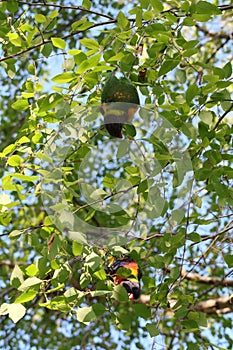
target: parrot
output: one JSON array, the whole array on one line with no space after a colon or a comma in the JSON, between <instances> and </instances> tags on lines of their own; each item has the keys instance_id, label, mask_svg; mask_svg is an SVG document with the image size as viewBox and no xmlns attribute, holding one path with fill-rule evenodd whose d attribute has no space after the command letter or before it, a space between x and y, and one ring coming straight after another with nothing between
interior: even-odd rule
<instances>
[{"instance_id":1,"label":"parrot","mask_svg":"<svg viewBox=\"0 0 233 350\"><path fill-rule=\"evenodd\" d=\"M111 261L107 271L111 277L112 280L115 285L122 285L126 290L128 294L129 298L129 300L134 300L139 298L140 294L140 284L141 272L138 265L135 261L128 257L127 257L120 259L116 259L112 256L107 260ZM129 271L129 275L128 273L124 274L124 270L125 268L125 272Z\"/></svg>"},{"instance_id":2,"label":"parrot","mask_svg":"<svg viewBox=\"0 0 233 350\"><path fill-rule=\"evenodd\" d=\"M140 102L138 93L136 88L128 78L124 77L118 78L113 74L112 74L105 84L102 91L101 98L101 104L100 111L104 117L104 124L107 130L112 137L122 138L122 130L123 126L129 119L133 117L139 107Z\"/></svg>"}]
</instances>

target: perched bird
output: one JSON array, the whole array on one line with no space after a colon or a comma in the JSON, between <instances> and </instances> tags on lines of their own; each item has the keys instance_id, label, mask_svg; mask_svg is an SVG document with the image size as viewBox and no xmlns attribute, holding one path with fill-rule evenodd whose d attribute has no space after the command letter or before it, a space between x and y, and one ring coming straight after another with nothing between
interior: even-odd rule
<instances>
[{"instance_id":1,"label":"perched bird","mask_svg":"<svg viewBox=\"0 0 233 350\"><path fill-rule=\"evenodd\" d=\"M105 84L102 91L101 100L101 105L100 110L104 117L104 123L107 130L111 136L115 137L122 138L122 133L121 133L123 125L134 115L139 107L140 102L137 90L130 80L125 77L118 78L112 74Z\"/></svg>"},{"instance_id":2,"label":"perched bird","mask_svg":"<svg viewBox=\"0 0 233 350\"><path fill-rule=\"evenodd\" d=\"M112 256L107 260L111 261L107 271L111 277L115 285L122 285L126 290L128 294L130 300L134 300L139 298L140 294L140 284L141 272L138 265L135 261L128 257L127 257L120 259L116 259Z\"/></svg>"}]
</instances>

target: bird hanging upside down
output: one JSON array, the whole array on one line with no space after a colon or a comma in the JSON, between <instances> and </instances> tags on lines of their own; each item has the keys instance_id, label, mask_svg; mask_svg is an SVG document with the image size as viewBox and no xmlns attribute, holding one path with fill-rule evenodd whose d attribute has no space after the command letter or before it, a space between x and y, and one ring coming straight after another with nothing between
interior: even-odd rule
<instances>
[{"instance_id":1,"label":"bird hanging upside down","mask_svg":"<svg viewBox=\"0 0 233 350\"><path fill-rule=\"evenodd\" d=\"M104 117L104 123L107 130L111 136L115 137L122 138L122 133L121 133L123 125L131 118L132 118L138 109L140 103L138 93L136 88L128 78L124 77L118 78L113 75L112 74L107 81L103 89L101 97L101 105L100 110Z\"/></svg>"},{"instance_id":2,"label":"bird hanging upside down","mask_svg":"<svg viewBox=\"0 0 233 350\"><path fill-rule=\"evenodd\" d=\"M115 258L111 257L112 262L108 268L108 272L112 279L115 285L122 285L126 290L128 294L130 300L134 300L139 298L140 294L140 284L141 272L137 263L128 257L126 258L114 260L114 259Z\"/></svg>"}]
</instances>

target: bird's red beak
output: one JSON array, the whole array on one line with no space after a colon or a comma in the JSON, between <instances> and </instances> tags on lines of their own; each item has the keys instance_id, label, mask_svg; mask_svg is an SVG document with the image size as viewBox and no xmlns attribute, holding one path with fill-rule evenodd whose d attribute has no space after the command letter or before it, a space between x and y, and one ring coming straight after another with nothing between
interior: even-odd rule
<instances>
[{"instance_id":1,"label":"bird's red beak","mask_svg":"<svg viewBox=\"0 0 233 350\"><path fill-rule=\"evenodd\" d=\"M129 299L130 300L134 300L134 295L132 293L128 293Z\"/></svg>"}]
</instances>

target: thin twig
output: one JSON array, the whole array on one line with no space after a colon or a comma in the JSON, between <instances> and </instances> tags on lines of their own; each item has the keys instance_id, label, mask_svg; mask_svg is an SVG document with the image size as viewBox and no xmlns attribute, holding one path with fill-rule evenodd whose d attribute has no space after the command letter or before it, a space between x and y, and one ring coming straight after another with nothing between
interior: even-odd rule
<instances>
[{"instance_id":1,"label":"thin twig","mask_svg":"<svg viewBox=\"0 0 233 350\"><path fill-rule=\"evenodd\" d=\"M132 189L136 187L137 185L138 187L137 183L136 185L134 185L130 187L125 190L121 190L117 192L113 193L110 194L105 197L94 201L83 205L78 208L74 211L73 210L73 214L74 214L80 211L80 210L93 205L106 201L106 200L115 196L119 194L124 194L128 192Z\"/></svg>"},{"instance_id":2,"label":"thin twig","mask_svg":"<svg viewBox=\"0 0 233 350\"><path fill-rule=\"evenodd\" d=\"M224 11L233 9L233 5L221 5L219 7L218 5L218 9L221 11Z\"/></svg>"},{"instance_id":3,"label":"thin twig","mask_svg":"<svg viewBox=\"0 0 233 350\"><path fill-rule=\"evenodd\" d=\"M233 103L223 114L218 120L213 129L214 131L216 129L221 122L226 116L233 108Z\"/></svg>"},{"instance_id":4,"label":"thin twig","mask_svg":"<svg viewBox=\"0 0 233 350\"><path fill-rule=\"evenodd\" d=\"M53 42L51 41L53 40L49 39L44 41L29 47L16 53L9 55L5 57L0 58L0 62L5 61L9 59L17 57L23 54L33 50L42 46L43 45ZM116 23L117 20L114 19L109 21L98 23L91 25L87 30L100 26L109 24ZM74 36L80 33L80 31L76 31L72 33L70 33L62 37L60 38L64 40L66 39Z\"/></svg>"},{"instance_id":5,"label":"thin twig","mask_svg":"<svg viewBox=\"0 0 233 350\"><path fill-rule=\"evenodd\" d=\"M108 15L101 12L97 12L92 10L87 9L81 6L62 5L61 5L53 3L46 3L36 2L38 3L33 2L21 1L16 1L20 4L24 4L30 6L40 6L38 7L44 6L53 7L63 9L70 9L77 10L100 16L113 20L114 19L113 17Z\"/></svg>"}]
</instances>

